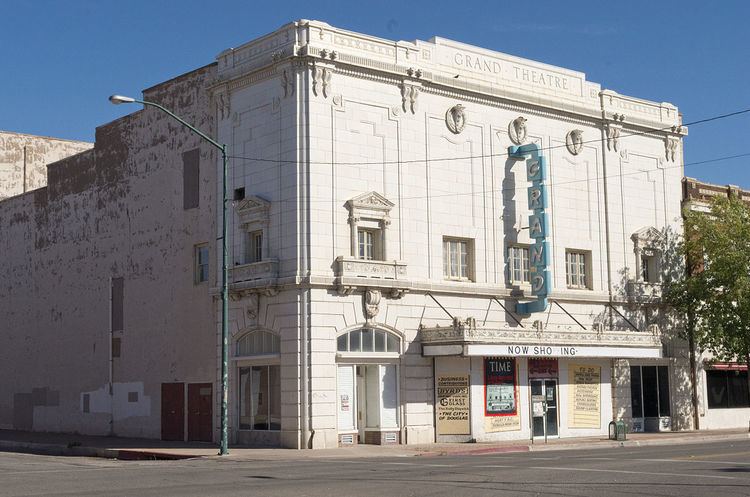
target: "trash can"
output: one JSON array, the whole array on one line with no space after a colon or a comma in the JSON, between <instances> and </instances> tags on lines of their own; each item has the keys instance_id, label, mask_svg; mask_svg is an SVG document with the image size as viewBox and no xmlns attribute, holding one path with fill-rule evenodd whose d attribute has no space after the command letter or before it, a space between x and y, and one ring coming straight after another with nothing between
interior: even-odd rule
<instances>
[{"instance_id":1,"label":"trash can","mask_svg":"<svg viewBox=\"0 0 750 497\"><path fill-rule=\"evenodd\" d=\"M626 440L626 425L622 420L618 421L612 420L609 424L608 428L610 440L616 440L621 441Z\"/></svg>"}]
</instances>

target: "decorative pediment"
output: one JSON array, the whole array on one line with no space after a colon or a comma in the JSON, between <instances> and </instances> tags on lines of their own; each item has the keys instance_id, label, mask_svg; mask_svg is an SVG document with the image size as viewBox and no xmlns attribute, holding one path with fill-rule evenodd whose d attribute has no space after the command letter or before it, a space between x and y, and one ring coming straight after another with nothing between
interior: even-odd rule
<instances>
[{"instance_id":1,"label":"decorative pediment","mask_svg":"<svg viewBox=\"0 0 750 497\"><path fill-rule=\"evenodd\" d=\"M381 211L388 213L395 204L390 201L382 195L374 191L371 191L352 198L346 204L350 210L366 210Z\"/></svg>"},{"instance_id":2,"label":"decorative pediment","mask_svg":"<svg viewBox=\"0 0 750 497\"><path fill-rule=\"evenodd\" d=\"M641 247L645 246L656 247L661 246L664 240L664 235L659 230L654 227L643 227L632 234L631 239L636 245Z\"/></svg>"},{"instance_id":3,"label":"decorative pediment","mask_svg":"<svg viewBox=\"0 0 750 497\"><path fill-rule=\"evenodd\" d=\"M263 198L256 196L250 196L235 203L235 208L239 217L240 223L242 225L248 225L256 223L263 223L268 221L268 213L271 203Z\"/></svg>"}]
</instances>

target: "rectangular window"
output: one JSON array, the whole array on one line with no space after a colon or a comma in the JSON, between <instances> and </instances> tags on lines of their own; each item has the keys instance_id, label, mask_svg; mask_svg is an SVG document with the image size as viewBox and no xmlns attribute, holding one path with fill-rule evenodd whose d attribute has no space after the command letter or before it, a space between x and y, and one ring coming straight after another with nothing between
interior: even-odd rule
<instances>
[{"instance_id":1,"label":"rectangular window","mask_svg":"<svg viewBox=\"0 0 750 497\"><path fill-rule=\"evenodd\" d=\"M247 263L253 263L262 261L262 251L263 235L262 230L247 233L246 260Z\"/></svg>"},{"instance_id":2,"label":"rectangular window","mask_svg":"<svg viewBox=\"0 0 750 497\"><path fill-rule=\"evenodd\" d=\"M380 234L378 230L364 229L358 229L358 258L366 260L379 260L378 239L379 241Z\"/></svg>"},{"instance_id":3,"label":"rectangular window","mask_svg":"<svg viewBox=\"0 0 750 497\"><path fill-rule=\"evenodd\" d=\"M748 400L747 371L706 370L706 376L707 382L708 408L745 408L750 407Z\"/></svg>"},{"instance_id":4,"label":"rectangular window","mask_svg":"<svg viewBox=\"0 0 750 497\"><path fill-rule=\"evenodd\" d=\"M510 246L508 249L508 261L509 279L510 283L515 284L530 283L529 266L529 247L523 246Z\"/></svg>"},{"instance_id":5,"label":"rectangular window","mask_svg":"<svg viewBox=\"0 0 750 497\"><path fill-rule=\"evenodd\" d=\"M566 251L566 283L569 288L590 288L588 278L589 274L588 265L588 255L586 252L572 251Z\"/></svg>"},{"instance_id":6,"label":"rectangular window","mask_svg":"<svg viewBox=\"0 0 750 497\"><path fill-rule=\"evenodd\" d=\"M194 246L194 281L196 284L208 281L209 261L208 244L202 244Z\"/></svg>"},{"instance_id":7,"label":"rectangular window","mask_svg":"<svg viewBox=\"0 0 750 497\"><path fill-rule=\"evenodd\" d=\"M256 366L240 368L239 397L240 423L240 429L251 430L267 430L276 431L280 430L280 365L272 366Z\"/></svg>"},{"instance_id":8,"label":"rectangular window","mask_svg":"<svg viewBox=\"0 0 750 497\"><path fill-rule=\"evenodd\" d=\"M653 251L649 251L649 253L641 256L641 277L643 282L650 283L657 283L659 280L659 275L657 269L657 255L655 255Z\"/></svg>"},{"instance_id":9,"label":"rectangular window","mask_svg":"<svg viewBox=\"0 0 750 497\"><path fill-rule=\"evenodd\" d=\"M199 207L199 184L200 176L199 172L200 152L199 148L182 153L183 167L183 207L185 210Z\"/></svg>"},{"instance_id":10,"label":"rectangular window","mask_svg":"<svg viewBox=\"0 0 750 497\"><path fill-rule=\"evenodd\" d=\"M443 260L444 278L449 279L473 280L472 253L472 244L470 240L461 239L443 238Z\"/></svg>"},{"instance_id":11,"label":"rectangular window","mask_svg":"<svg viewBox=\"0 0 750 497\"><path fill-rule=\"evenodd\" d=\"M121 277L111 279L111 331L122 331L124 328L124 279Z\"/></svg>"}]
</instances>

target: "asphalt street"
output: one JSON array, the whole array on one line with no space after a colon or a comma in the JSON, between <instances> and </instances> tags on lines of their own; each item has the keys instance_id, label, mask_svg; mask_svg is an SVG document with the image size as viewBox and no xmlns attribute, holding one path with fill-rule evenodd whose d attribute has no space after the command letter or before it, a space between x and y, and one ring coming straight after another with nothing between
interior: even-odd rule
<instances>
[{"instance_id":1,"label":"asphalt street","mask_svg":"<svg viewBox=\"0 0 750 497\"><path fill-rule=\"evenodd\" d=\"M293 452L291 458L281 461L222 459L201 459L174 461L129 461L0 453L0 496L272 496L287 497L322 496L629 496L750 496L750 440L713 443L605 449L508 453L465 456L331 459L303 458L304 453Z\"/></svg>"}]
</instances>

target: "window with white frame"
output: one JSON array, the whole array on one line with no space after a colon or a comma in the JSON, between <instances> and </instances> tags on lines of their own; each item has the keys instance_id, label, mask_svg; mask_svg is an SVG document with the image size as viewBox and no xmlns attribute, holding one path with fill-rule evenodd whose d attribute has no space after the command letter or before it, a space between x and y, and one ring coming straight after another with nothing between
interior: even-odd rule
<instances>
[{"instance_id":1,"label":"window with white frame","mask_svg":"<svg viewBox=\"0 0 750 497\"><path fill-rule=\"evenodd\" d=\"M267 249L270 202L257 196L251 195L235 202L234 205L239 219L239 223L244 233L243 237L238 239L243 241L244 246L238 247L236 264L247 264L259 262L270 257Z\"/></svg>"},{"instance_id":2,"label":"window with white frame","mask_svg":"<svg viewBox=\"0 0 750 497\"><path fill-rule=\"evenodd\" d=\"M280 368L278 364L280 349L280 340L278 335L264 330L254 330L240 337L235 343L235 359L245 362L238 369L239 390L238 394L239 426L240 430L252 430L275 431L280 430Z\"/></svg>"},{"instance_id":3,"label":"window with white frame","mask_svg":"<svg viewBox=\"0 0 750 497\"><path fill-rule=\"evenodd\" d=\"M246 252L245 263L253 263L262 261L263 259L262 249L263 245L263 230L255 230L247 233Z\"/></svg>"},{"instance_id":4,"label":"window with white frame","mask_svg":"<svg viewBox=\"0 0 750 497\"><path fill-rule=\"evenodd\" d=\"M376 192L369 192L347 200L346 205L349 210L349 223L351 227L351 257L366 260L388 260L386 235L391 222L389 214L394 204Z\"/></svg>"},{"instance_id":5,"label":"window with white frame","mask_svg":"<svg viewBox=\"0 0 750 497\"><path fill-rule=\"evenodd\" d=\"M566 283L568 288L581 288L583 289L590 288L589 277L590 270L589 267L589 253L581 251L566 250Z\"/></svg>"},{"instance_id":6,"label":"window with white frame","mask_svg":"<svg viewBox=\"0 0 750 497\"><path fill-rule=\"evenodd\" d=\"M653 254L647 255L642 253L641 258L641 277L643 282L650 283L654 283L658 281L657 262L657 257Z\"/></svg>"},{"instance_id":7,"label":"window with white frame","mask_svg":"<svg viewBox=\"0 0 750 497\"><path fill-rule=\"evenodd\" d=\"M451 238L443 237L443 268L444 278L448 279L469 280L473 280L473 253L473 245L472 241L467 239Z\"/></svg>"},{"instance_id":8,"label":"window with white frame","mask_svg":"<svg viewBox=\"0 0 750 497\"><path fill-rule=\"evenodd\" d=\"M664 243L664 236L660 231L653 227L645 227L636 231L631 237L634 243L636 279L644 283L656 284L660 282L661 264L661 248Z\"/></svg>"},{"instance_id":9,"label":"window with white frame","mask_svg":"<svg viewBox=\"0 0 750 497\"><path fill-rule=\"evenodd\" d=\"M357 256L359 259L370 260L381 260L379 248L381 235L380 230L359 228L358 231L358 249Z\"/></svg>"},{"instance_id":10,"label":"window with white frame","mask_svg":"<svg viewBox=\"0 0 750 497\"><path fill-rule=\"evenodd\" d=\"M508 246L508 270L509 280L511 284L517 284L530 283L529 264L529 246L514 245Z\"/></svg>"},{"instance_id":11,"label":"window with white frame","mask_svg":"<svg viewBox=\"0 0 750 497\"><path fill-rule=\"evenodd\" d=\"M208 244L200 244L194 246L194 283L197 284L208 281L209 273L209 255Z\"/></svg>"},{"instance_id":12,"label":"window with white frame","mask_svg":"<svg viewBox=\"0 0 750 497\"><path fill-rule=\"evenodd\" d=\"M381 330L369 328L361 328L342 334L337 337L337 351L358 353L362 352L385 353L400 353L400 339L397 335Z\"/></svg>"},{"instance_id":13,"label":"window with white frame","mask_svg":"<svg viewBox=\"0 0 750 497\"><path fill-rule=\"evenodd\" d=\"M239 429L244 430L253 430L276 431L280 430L280 365L260 365L239 368Z\"/></svg>"}]
</instances>

